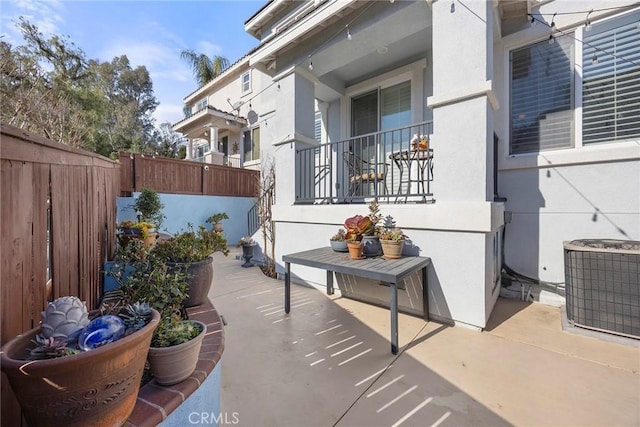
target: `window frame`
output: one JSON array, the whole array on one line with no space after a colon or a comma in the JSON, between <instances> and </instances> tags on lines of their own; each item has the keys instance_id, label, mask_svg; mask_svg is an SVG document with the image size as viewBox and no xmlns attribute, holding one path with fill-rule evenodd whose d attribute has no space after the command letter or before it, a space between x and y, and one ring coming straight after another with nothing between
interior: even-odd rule
<instances>
[{"instance_id":1,"label":"window frame","mask_svg":"<svg viewBox=\"0 0 640 427\"><path fill-rule=\"evenodd\" d=\"M508 55L508 92L509 96L508 103L508 118L509 134L508 155L522 155L535 153L569 149L575 147L576 141L576 111L578 106L577 102L576 87L577 56L575 50L576 43L573 34L568 32L563 35L558 35L555 39L553 46L558 46L562 43L568 43L569 59L568 79L570 96L568 101L569 105L569 110L549 111L545 111L544 115L567 111L569 116L571 116L572 124L568 127L569 139L564 145L551 146L547 148L540 148L543 146L539 128L543 118L540 118L538 122L538 136L537 143L538 149L527 151L514 151L513 138L514 133L513 112L514 73L513 58L516 53L528 49L527 55L531 58L536 54L537 45L544 49L548 44L548 39L541 40L518 47L509 50ZM553 86L556 80L550 75L548 81L542 82L541 85L548 86ZM529 59L531 66L528 72L535 72L540 65ZM535 97L536 104L540 104L540 96ZM549 69L548 61L545 68ZM534 77L536 83L540 81ZM556 104L549 104L550 108ZM553 122L550 122L550 126L553 127ZM526 146L526 141L521 143ZM537 89L541 89L538 85Z\"/></svg>"},{"instance_id":2,"label":"window frame","mask_svg":"<svg viewBox=\"0 0 640 427\"><path fill-rule=\"evenodd\" d=\"M241 92L243 95L251 92L252 88L252 81L251 70L248 70L241 74L240 83L241 81ZM247 78L245 83L245 77ZM247 86L245 89L245 85Z\"/></svg>"},{"instance_id":3,"label":"window frame","mask_svg":"<svg viewBox=\"0 0 640 427\"><path fill-rule=\"evenodd\" d=\"M254 162L260 162L260 126L253 126L255 127L247 128L242 132L243 144L243 163ZM257 131L258 137L258 142L257 151L254 142L254 136ZM246 141L246 135L249 135L249 142ZM247 144L250 144L250 148L251 149L247 150ZM249 152L250 156L246 157Z\"/></svg>"},{"instance_id":4,"label":"window frame","mask_svg":"<svg viewBox=\"0 0 640 427\"><path fill-rule=\"evenodd\" d=\"M549 33L531 38L531 32L523 32L504 38L504 78L505 101L509 108L505 116L504 127L507 143L501 148L502 154L501 169L516 169L521 167L542 166L547 165L552 158L557 165L562 164L588 163L606 161L624 160L638 157L634 152L640 137L632 137L625 139L614 139L584 144L583 139L583 77L582 73L584 24L580 21L576 21L573 27L562 32L573 38L573 84L574 88L573 97L573 143L570 147L531 151L520 153L511 153L511 101L512 97L511 56L512 52L535 44L548 39ZM597 20L593 25L621 18L627 15L640 12L640 7Z\"/></svg>"}]
</instances>

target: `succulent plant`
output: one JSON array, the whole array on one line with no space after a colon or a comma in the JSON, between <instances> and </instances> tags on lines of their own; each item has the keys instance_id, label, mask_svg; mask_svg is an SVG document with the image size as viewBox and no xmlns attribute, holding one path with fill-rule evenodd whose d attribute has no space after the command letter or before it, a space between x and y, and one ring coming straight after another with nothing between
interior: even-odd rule
<instances>
[{"instance_id":1,"label":"succulent plant","mask_svg":"<svg viewBox=\"0 0 640 427\"><path fill-rule=\"evenodd\" d=\"M42 312L41 330L44 338L55 338L62 337L66 340L78 334L89 322L87 309L85 303L75 296L67 296L59 298L48 304L46 310Z\"/></svg>"},{"instance_id":2,"label":"succulent plant","mask_svg":"<svg viewBox=\"0 0 640 427\"><path fill-rule=\"evenodd\" d=\"M162 323L161 321L154 333L151 345L154 347L167 347L182 344L198 336L202 331L201 327L199 324L186 320L174 322L166 318Z\"/></svg>"},{"instance_id":3,"label":"succulent plant","mask_svg":"<svg viewBox=\"0 0 640 427\"><path fill-rule=\"evenodd\" d=\"M128 334L136 331L142 328L150 321L152 313L151 312L151 308L149 304L145 302L141 303L136 301L136 303L127 305L124 312L119 315L123 320Z\"/></svg>"},{"instance_id":4,"label":"succulent plant","mask_svg":"<svg viewBox=\"0 0 640 427\"><path fill-rule=\"evenodd\" d=\"M47 338L41 335L36 335L35 340L31 341L37 345L27 356L27 360L39 360L48 359L66 356L79 353L79 350L69 348L68 343L66 338L61 336L55 337L49 337Z\"/></svg>"}]
</instances>

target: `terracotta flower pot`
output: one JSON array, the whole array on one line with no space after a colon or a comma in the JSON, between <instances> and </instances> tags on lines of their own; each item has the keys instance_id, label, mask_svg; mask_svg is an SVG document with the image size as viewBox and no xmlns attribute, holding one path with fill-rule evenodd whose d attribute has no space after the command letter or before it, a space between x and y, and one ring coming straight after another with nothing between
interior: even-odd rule
<instances>
[{"instance_id":1,"label":"terracotta flower pot","mask_svg":"<svg viewBox=\"0 0 640 427\"><path fill-rule=\"evenodd\" d=\"M402 252L404 244L404 240L380 240L384 257L388 259L398 259L402 257Z\"/></svg>"},{"instance_id":2,"label":"terracotta flower pot","mask_svg":"<svg viewBox=\"0 0 640 427\"><path fill-rule=\"evenodd\" d=\"M363 253L364 248L364 244L363 243L358 241L354 242L349 241L351 242L347 242L347 243L349 254L350 259L364 259L365 257Z\"/></svg>"},{"instance_id":3,"label":"terracotta flower pot","mask_svg":"<svg viewBox=\"0 0 640 427\"><path fill-rule=\"evenodd\" d=\"M158 237L158 232L149 232L147 236L143 238L141 234L137 233L138 234L132 233L121 233L117 235L117 237L122 247L125 248L131 239L138 239L143 241L143 246L147 248L155 243Z\"/></svg>"},{"instance_id":4,"label":"terracotta flower pot","mask_svg":"<svg viewBox=\"0 0 640 427\"><path fill-rule=\"evenodd\" d=\"M150 347L148 356L150 367L155 380L162 385L173 385L185 380L192 374L196 367L200 352L202 342L207 330L206 325L201 322L193 320L187 320L201 325L201 333L193 339L185 343L168 347Z\"/></svg>"},{"instance_id":5,"label":"terracotta flower pot","mask_svg":"<svg viewBox=\"0 0 640 427\"><path fill-rule=\"evenodd\" d=\"M152 319L145 327L130 335L98 348L78 354L59 358L33 361L21 360L34 345L30 342L40 330L35 328L17 337L2 346L1 369L7 376L29 426L108 426L121 425L128 419L135 405L151 339L160 319L159 313L153 309Z\"/></svg>"}]
</instances>

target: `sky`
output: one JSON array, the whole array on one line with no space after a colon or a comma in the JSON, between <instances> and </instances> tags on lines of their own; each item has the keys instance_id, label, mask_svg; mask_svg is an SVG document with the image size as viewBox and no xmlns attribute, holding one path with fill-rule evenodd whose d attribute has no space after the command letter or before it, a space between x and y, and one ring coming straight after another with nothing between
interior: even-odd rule
<instances>
[{"instance_id":1,"label":"sky","mask_svg":"<svg viewBox=\"0 0 640 427\"><path fill-rule=\"evenodd\" d=\"M127 55L132 68L145 65L153 81L154 95L160 103L154 114L157 126L164 122L176 123L183 118L183 98L198 88L189 64L180 58L180 51L189 49L209 55L221 55L233 63L258 45L259 41L244 31L244 22L265 4L267 0L220 0L174 1L128 0L111 1L101 0L0 0L0 38L14 46L25 44L15 24L21 15L46 35L66 36L90 58L109 63L116 56Z\"/></svg>"}]
</instances>

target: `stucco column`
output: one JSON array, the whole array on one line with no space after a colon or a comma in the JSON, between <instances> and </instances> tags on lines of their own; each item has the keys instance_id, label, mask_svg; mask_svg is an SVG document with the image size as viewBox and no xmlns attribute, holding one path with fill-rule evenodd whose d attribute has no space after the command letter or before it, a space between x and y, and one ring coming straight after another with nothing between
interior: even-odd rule
<instances>
[{"instance_id":1,"label":"stucco column","mask_svg":"<svg viewBox=\"0 0 640 427\"><path fill-rule=\"evenodd\" d=\"M185 158L186 160L190 160L192 159L193 143L191 138L187 138L186 156Z\"/></svg>"},{"instance_id":2,"label":"stucco column","mask_svg":"<svg viewBox=\"0 0 640 427\"><path fill-rule=\"evenodd\" d=\"M443 209L449 217L461 219L461 227L447 236L446 242L456 242L457 265L449 265L446 258L434 253L433 260L442 289L443 302L433 305L447 307L449 316L457 323L483 328L499 294L500 285L496 282L499 272L494 255L500 248L496 233L502 223L500 207L493 202L493 115L498 106L492 89L493 39L493 2L483 1L454 2L454 12L451 1L440 0L432 2L432 45L433 93L426 101L433 112L434 131L432 141L434 152L434 179L432 187L438 207ZM484 232L471 232L464 227L478 219L482 212L491 213L480 218Z\"/></svg>"},{"instance_id":3,"label":"stucco column","mask_svg":"<svg viewBox=\"0 0 640 427\"><path fill-rule=\"evenodd\" d=\"M456 3L455 11L451 13L451 1L433 1L433 54L433 96L428 98L428 105L433 111L434 130L433 141L435 166L433 186L437 201L493 201L493 159L492 155L493 133L493 109L497 107L492 88L493 36L493 2L477 1L465 2L466 8Z\"/></svg>"},{"instance_id":4,"label":"stucco column","mask_svg":"<svg viewBox=\"0 0 640 427\"><path fill-rule=\"evenodd\" d=\"M213 152L218 152L218 128L211 125L210 130L210 141L209 139L210 147L210 151Z\"/></svg>"},{"instance_id":5,"label":"stucco column","mask_svg":"<svg viewBox=\"0 0 640 427\"><path fill-rule=\"evenodd\" d=\"M278 76L280 87L277 91L275 104L277 108L273 131L273 143L275 147L275 165L277 173L276 188L278 205L289 206L295 202L296 187L302 181L310 181L300 179L302 173L313 173L312 167L305 169L296 164L295 154L296 149L305 148L315 144L314 135L314 109L315 87L302 70L292 68L286 72Z\"/></svg>"}]
</instances>

